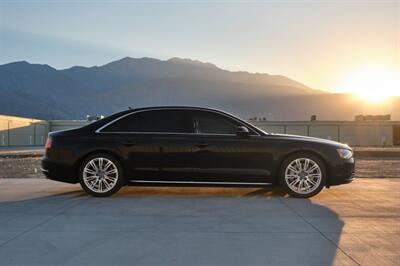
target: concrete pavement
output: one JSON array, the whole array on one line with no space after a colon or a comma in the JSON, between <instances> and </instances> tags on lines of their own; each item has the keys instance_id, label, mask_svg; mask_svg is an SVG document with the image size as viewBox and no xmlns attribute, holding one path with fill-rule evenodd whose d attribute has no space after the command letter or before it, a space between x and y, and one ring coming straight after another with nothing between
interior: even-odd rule
<instances>
[{"instance_id":1,"label":"concrete pavement","mask_svg":"<svg viewBox=\"0 0 400 266\"><path fill-rule=\"evenodd\" d=\"M351 184L332 188L311 199L289 199L278 189L230 188L179 188L129 187L110 198L93 198L83 193L79 186L59 183L43 179L0 179L0 265L241 265L398 265L400 261L400 191L400 179L359 179Z\"/></svg>"},{"instance_id":2,"label":"concrete pavement","mask_svg":"<svg viewBox=\"0 0 400 266\"><path fill-rule=\"evenodd\" d=\"M44 146L0 146L0 156L6 156L21 155L32 156L39 155L43 155L44 153Z\"/></svg>"}]
</instances>

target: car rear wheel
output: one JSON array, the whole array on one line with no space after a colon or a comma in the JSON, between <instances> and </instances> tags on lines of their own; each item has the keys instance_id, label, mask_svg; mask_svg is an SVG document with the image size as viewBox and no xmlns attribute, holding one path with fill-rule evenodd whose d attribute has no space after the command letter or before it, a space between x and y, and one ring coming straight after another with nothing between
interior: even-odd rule
<instances>
[{"instance_id":1,"label":"car rear wheel","mask_svg":"<svg viewBox=\"0 0 400 266\"><path fill-rule=\"evenodd\" d=\"M116 159L106 154L96 154L91 156L90 156L84 160L80 168L80 183L82 187L85 191L91 195L99 197L104 197L109 196L117 192L123 185L123 175L122 168Z\"/></svg>"},{"instance_id":2,"label":"car rear wheel","mask_svg":"<svg viewBox=\"0 0 400 266\"><path fill-rule=\"evenodd\" d=\"M326 183L327 178L326 175L326 169L322 160L318 157L312 154L304 153L299 153L288 157L284 162L281 169L280 180L281 185L285 191L293 197L306 198L316 195L322 190Z\"/></svg>"}]
</instances>

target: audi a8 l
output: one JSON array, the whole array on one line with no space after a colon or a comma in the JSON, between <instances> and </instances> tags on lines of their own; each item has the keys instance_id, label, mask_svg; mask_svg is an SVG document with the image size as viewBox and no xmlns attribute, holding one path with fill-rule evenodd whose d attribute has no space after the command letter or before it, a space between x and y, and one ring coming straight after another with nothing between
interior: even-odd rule
<instances>
[{"instance_id":1,"label":"audi a8 l","mask_svg":"<svg viewBox=\"0 0 400 266\"><path fill-rule=\"evenodd\" d=\"M49 133L45 148L45 154L42 160L42 171L49 179L71 183L79 183L86 192L94 196L108 196L114 194L124 185L209 186L256 186L279 185L291 196L304 198L313 196L320 192L323 188L352 182L354 173L354 161L352 149L347 145L329 140L300 136L268 133L237 117L225 112L209 108L189 107L147 107L120 112L77 129Z\"/></svg>"}]
</instances>

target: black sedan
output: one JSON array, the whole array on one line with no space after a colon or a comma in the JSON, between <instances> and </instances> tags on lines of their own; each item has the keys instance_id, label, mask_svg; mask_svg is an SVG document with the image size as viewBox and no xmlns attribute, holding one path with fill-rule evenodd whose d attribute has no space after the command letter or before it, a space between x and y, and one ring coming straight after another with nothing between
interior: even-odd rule
<instances>
[{"instance_id":1,"label":"black sedan","mask_svg":"<svg viewBox=\"0 0 400 266\"><path fill-rule=\"evenodd\" d=\"M95 196L108 196L116 192L124 185L186 185L261 186L278 184L293 197L310 197L320 192L325 187L352 182L354 171L353 150L347 145L332 141L308 137L268 133L230 114L215 109L191 107L151 107L124 111L110 116L78 129L50 133L45 148L46 152L42 162L42 171L50 179L71 183L80 183L83 189L88 193Z\"/></svg>"}]
</instances>

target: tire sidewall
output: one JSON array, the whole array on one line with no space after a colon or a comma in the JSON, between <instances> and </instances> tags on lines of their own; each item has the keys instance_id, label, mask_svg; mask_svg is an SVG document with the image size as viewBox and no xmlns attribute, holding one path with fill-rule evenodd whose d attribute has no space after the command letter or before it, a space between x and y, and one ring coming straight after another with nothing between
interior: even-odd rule
<instances>
[{"instance_id":1,"label":"tire sidewall","mask_svg":"<svg viewBox=\"0 0 400 266\"><path fill-rule=\"evenodd\" d=\"M111 195L119 191L124 184L124 181L123 170L120 163L113 157L107 154L103 153L97 153L89 156L83 160L79 169L79 178L80 184L84 191L93 196L98 197L106 197ZM105 158L111 161L116 165L118 172L118 178L117 182L114 187L110 190L106 192L102 193L95 192L88 188L83 179L83 171L85 167L88 162L95 158L99 158L100 157Z\"/></svg>"},{"instance_id":2,"label":"tire sidewall","mask_svg":"<svg viewBox=\"0 0 400 266\"><path fill-rule=\"evenodd\" d=\"M323 189L327 182L327 173L326 166L322 159L315 155L311 153L305 152L300 152L292 155L291 155L283 161L280 171L279 181L281 186L290 196L298 198L308 198L313 196L317 194ZM318 187L313 191L309 193L305 194L301 194L294 191L287 185L285 178L285 175L286 167L294 160L298 158L307 158L312 160L316 163L317 163L321 170L321 181Z\"/></svg>"}]
</instances>

